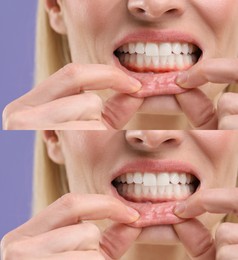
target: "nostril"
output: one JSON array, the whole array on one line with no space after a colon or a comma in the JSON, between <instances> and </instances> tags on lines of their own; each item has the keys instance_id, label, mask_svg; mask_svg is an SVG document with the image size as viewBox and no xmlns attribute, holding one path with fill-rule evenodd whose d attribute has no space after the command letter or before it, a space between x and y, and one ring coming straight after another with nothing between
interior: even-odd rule
<instances>
[{"instance_id":1,"label":"nostril","mask_svg":"<svg viewBox=\"0 0 238 260\"><path fill-rule=\"evenodd\" d=\"M144 14L145 12L145 10L141 8L137 8L136 11L137 14Z\"/></svg>"},{"instance_id":2,"label":"nostril","mask_svg":"<svg viewBox=\"0 0 238 260\"><path fill-rule=\"evenodd\" d=\"M142 144L144 141L142 139L138 138L135 138L131 141L135 144Z\"/></svg>"}]
</instances>

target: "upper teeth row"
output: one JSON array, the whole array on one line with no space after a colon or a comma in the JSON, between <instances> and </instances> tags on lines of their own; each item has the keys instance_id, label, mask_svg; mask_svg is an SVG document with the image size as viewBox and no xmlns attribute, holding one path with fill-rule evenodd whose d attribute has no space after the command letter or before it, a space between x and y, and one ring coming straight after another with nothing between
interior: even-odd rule
<instances>
[{"instance_id":1,"label":"upper teeth row","mask_svg":"<svg viewBox=\"0 0 238 260\"><path fill-rule=\"evenodd\" d=\"M126 53L135 54L135 53L140 54L144 54L151 57L156 56L168 56L174 54L183 54L187 55L196 52L197 48L197 47L192 44L188 43L178 43L180 42L172 43L167 42L161 43L147 43L140 42L136 43L129 43L124 45L117 50L122 53Z\"/></svg>"},{"instance_id":2,"label":"upper teeth row","mask_svg":"<svg viewBox=\"0 0 238 260\"><path fill-rule=\"evenodd\" d=\"M128 173L120 176L116 178L117 183L118 182L130 184L134 183L137 184L142 184L145 186L164 186L172 184L189 184L193 182L195 178L193 175L186 173L143 173L137 172L135 173Z\"/></svg>"}]
</instances>

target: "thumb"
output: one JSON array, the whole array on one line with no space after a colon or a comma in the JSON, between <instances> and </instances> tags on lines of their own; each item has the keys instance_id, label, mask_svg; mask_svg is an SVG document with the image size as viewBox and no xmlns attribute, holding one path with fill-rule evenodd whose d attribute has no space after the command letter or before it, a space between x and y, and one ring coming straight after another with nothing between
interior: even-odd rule
<instances>
[{"instance_id":1,"label":"thumb","mask_svg":"<svg viewBox=\"0 0 238 260\"><path fill-rule=\"evenodd\" d=\"M213 104L211 100L200 90L196 88L184 93L175 96L182 110L183 111L194 128L199 129L217 129L218 127L218 123L217 114Z\"/></svg>"},{"instance_id":2,"label":"thumb","mask_svg":"<svg viewBox=\"0 0 238 260\"><path fill-rule=\"evenodd\" d=\"M104 231L100 243L101 248L106 256L106 259L120 259L126 252L134 242L140 234L142 229L138 228L133 228L123 224L119 224L118 223L114 224Z\"/></svg>"},{"instance_id":3,"label":"thumb","mask_svg":"<svg viewBox=\"0 0 238 260\"><path fill-rule=\"evenodd\" d=\"M142 99L137 98L124 94L117 94L105 101L103 112L103 117L110 126L116 129L122 129L130 120L133 116L138 110L142 104L144 100Z\"/></svg>"},{"instance_id":4,"label":"thumb","mask_svg":"<svg viewBox=\"0 0 238 260\"><path fill-rule=\"evenodd\" d=\"M181 242L185 248L188 254L191 258L193 260L214 260L216 254L214 241L209 231L201 222L196 219L190 219L188 221L174 225L174 229L178 236Z\"/></svg>"}]
</instances>

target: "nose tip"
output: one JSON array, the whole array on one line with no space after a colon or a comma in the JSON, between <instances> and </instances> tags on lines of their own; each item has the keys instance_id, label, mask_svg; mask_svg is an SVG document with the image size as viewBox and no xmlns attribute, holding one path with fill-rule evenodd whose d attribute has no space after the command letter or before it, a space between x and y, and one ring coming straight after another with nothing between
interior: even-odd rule
<instances>
[{"instance_id":1,"label":"nose tip","mask_svg":"<svg viewBox=\"0 0 238 260\"><path fill-rule=\"evenodd\" d=\"M128 130L126 133L126 140L131 147L136 150L140 151L155 152L160 150L164 148L161 147L173 147L173 148L177 146L181 143L182 139L182 133L179 131L175 131L153 130L144 130L146 131L138 130Z\"/></svg>"},{"instance_id":2,"label":"nose tip","mask_svg":"<svg viewBox=\"0 0 238 260\"><path fill-rule=\"evenodd\" d=\"M129 0L128 3L128 8L131 14L138 19L142 20L153 21L160 19L161 19L162 16L169 15L173 15L177 16L182 14L184 10L184 7L183 0Z\"/></svg>"}]
</instances>

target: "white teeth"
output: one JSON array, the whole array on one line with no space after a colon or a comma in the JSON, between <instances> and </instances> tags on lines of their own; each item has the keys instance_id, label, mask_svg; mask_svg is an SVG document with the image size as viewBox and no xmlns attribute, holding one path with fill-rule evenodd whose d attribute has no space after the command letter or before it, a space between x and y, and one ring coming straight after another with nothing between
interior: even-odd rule
<instances>
[{"instance_id":1,"label":"white teeth","mask_svg":"<svg viewBox=\"0 0 238 260\"><path fill-rule=\"evenodd\" d=\"M194 53L197 51L197 47L192 44L186 43L178 43L180 42L170 43L166 42L162 43L147 43L140 42L134 43L125 44L117 50L122 54L119 54L119 58L122 64L140 68L158 69L165 70L169 69L171 70L186 69L191 66L197 62L197 58Z\"/></svg>"},{"instance_id":2,"label":"white teeth","mask_svg":"<svg viewBox=\"0 0 238 260\"><path fill-rule=\"evenodd\" d=\"M169 175L168 173L160 173L162 174L158 174L157 179L157 185L160 186L165 186L170 184L170 180Z\"/></svg>"},{"instance_id":3,"label":"white teeth","mask_svg":"<svg viewBox=\"0 0 238 260\"><path fill-rule=\"evenodd\" d=\"M138 184L135 184L134 187L134 191L136 196L141 196L142 190L142 185Z\"/></svg>"},{"instance_id":4,"label":"white teeth","mask_svg":"<svg viewBox=\"0 0 238 260\"><path fill-rule=\"evenodd\" d=\"M174 55L170 55L168 58L168 64L170 69L173 69L175 66L176 65L175 60L175 56Z\"/></svg>"},{"instance_id":5,"label":"white teeth","mask_svg":"<svg viewBox=\"0 0 238 260\"><path fill-rule=\"evenodd\" d=\"M138 173L140 172L136 173L135 172L134 179L134 183L137 184L142 184L143 182L143 177L142 173Z\"/></svg>"},{"instance_id":6,"label":"white teeth","mask_svg":"<svg viewBox=\"0 0 238 260\"><path fill-rule=\"evenodd\" d=\"M189 45L187 43L183 43L185 44L182 44L182 50L181 50L183 54L187 55L189 52Z\"/></svg>"},{"instance_id":7,"label":"white teeth","mask_svg":"<svg viewBox=\"0 0 238 260\"><path fill-rule=\"evenodd\" d=\"M173 53L179 55L177 54L181 54L182 50L182 47L180 43L173 43L172 45Z\"/></svg>"},{"instance_id":8,"label":"white teeth","mask_svg":"<svg viewBox=\"0 0 238 260\"><path fill-rule=\"evenodd\" d=\"M184 199L194 193L196 188L191 182L196 178L190 174L182 173L161 173L157 174L153 173L143 173L137 172L135 173L128 173L116 178L115 182L122 183L117 187L118 193L127 198L133 198L139 201L147 201L165 200ZM124 179L127 184L123 184Z\"/></svg>"},{"instance_id":9,"label":"white teeth","mask_svg":"<svg viewBox=\"0 0 238 260\"><path fill-rule=\"evenodd\" d=\"M150 67L152 61L152 57L146 56L144 56L145 60L145 63L146 67ZM156 58L157 58L157 57L156 56Z\"/></svg>"},{"instance_id":10,"label":"white teeth","mask_svg":"<svg viewBox=\"0 0 238 260\"><path fill-rule=\"evenodd\" d=\"M159 197L162 198L165 192L165 187L167 186L157 186L157 189Z\"/></svg>"},{"instance_id":11,"label":"white teeth","mask_svg":"<svg viewBox=\"0 0 238 260\"><path fill-rule=\"evenodd\" d=\"M181 197L181 185L174 185L173 188L174 193L175 197Z\"/></svg>"},{"instance_id":12,"label":"white teeth","mask_svg":"<svg viewBox=\"0 0 238 260\"><path fill-rule=\"evenodd\" d=\"M135 52L139 54L144 54L145 52L145 45L142 43L137 43L135 47Z\"/></svg>"},{"instance_id":13,"label":"white teeth","mask_svg":"<svg viewBox=\"0 0 238 260\"><path fill-rule=\"evenodd\" d=\"M184 185L193 183L196 179L195 176L192 175L188 173L180 173L174 172L170 173L166 172L158 173L150 173L148 172L144 173L138 172L134 172L136 173L128 173L117 177L115 181L119 183L135 184L139 184L145 186L159 186L157 187L163 186L174 185L178 185L178 184L182 186Z\"/></svg>"},{"instance_id":14,"label":"white teeth","mask_svg":"<svg viewBox=\"0 0 238 260\"><path fill-rule=\"evenodd\" d=\"M172 198L173 194L173 185L167 185L165 188L165 194L167 198Z\"/></svg>"},{"instance_id":15,"label":"white teeth","mask_svg":"<svg viewBox=\"0 0 238 260\"><path fill-rule=\"evenodd\" d=\"M159 59L160 58L155 56L151 58L153 59L152 60L154 67L158 67L160 63Z\"/></svg>"},{"instance_id":16,"label":"white teeth","mask_svg":"<svg viewBox=\"0 0 238 260\"><path fill-rule=\"evenodd\" d=\"M130 54L134 54L135 52L135 44L134 43L130 43L129 46L129 52Z\"/></svg>"},{"instance_id":17,"label":"white teeth","mask_svg":"<svg viewBox=\"0 0 238 260\"><path fill-rule=\"evenodd\" d=\"M172 54L172 45L169 43L161 43L159 49L160 56L168 56Z\"/></svg>"},{"instance_id":18,"label":"white teeth","mask_svg":"<svg viewBox=\"0 0 238 260\"><path fill-rule=\"evenodd\" d=\"M182 69L184 67L183 56L181 55L177 55L175 56L176 64L178 67L178 68Z\"/></svg>"},{"instance_id":19,"label":"white teeth","mask_svg":"<svg viewBox=\"0 0 238 260\"><path fill-rule=\"evenodd\" d=\"M132 173L127 173L126 178L127 184L132 184L134 180L134 177Z\"/></svg>"},{"instance_id":20,"label":"white teeth","mask_svg":"<svg viewBox=\"0 0 238 260\"><path fill-rule=\"evenodd\" d=\"M147 43L139 42L137 43L132 43L126 44L122 46L117 50L120 52L128 53L133 54L145 54L145 55L150 57L159 56L169 56L173 54L179 55L182 54L186 55L191 54L196 52L197 48L197 47L192 44L186 43L181 43L177 42L173 43L166 42L162 43Z\"/></svg>"},{"instance_id":21,"label":"white teeth","mask_svg":"<svg viewBox=\"0 0 238 260\"><path fill-rule=\"evenodd\" d=\"M137 66L139 67L143 67L144 63L144 55L140 54L135 55L137 56Z\"/></svg>"},{"instance_id":22,"label":"white teeth","mask_svg":"<svg viewBox=\"0 0 238 260\"><path fill-rule=\"evenodd\" d=\"M185 182L188 184L190 184L192 180L192 176L190 174L186 174L187 181Z\"/></svg>"},{"instance_id":23,"label":"white teeth","mask_svg":"<svg viewBox=\"0 0 238 260\"><path fill-rule=\"evenodd\" d=\"M173 184L178 184L180 180L180 178L178 174L176 173L172 173L170 177L170 182Z\"/></svg>"},{"instance_id":24,"label":"white teeth","mask_svg":"<svg viewBox=\"0 0 238 260\"><path fill-rule=\"evenodd\" d=\"M128 53L129 51L129 46L127 45L123 45L123 51L124 53Z\"/></svg>"},{"instance_id":25,"label":"white teeth","mask_svg":"<svg viewBox=\"0 0 238 260\"><path fill-rule=\"evenodd\" d=\"M156 175L152 173L145 173L143 179L144 186L156 186L157 184L157 182Z\"/></svg>"},{"instance_id":26,"label":"white teeth","mask_svg":"<svg viewBox=\"0 0 238 260\"><path fill-rule=\"evenodd\" d=\"M159 56L159 48L158 44L154 43L147 43L145 49L146 56L151 56L151 57L155 56Z\"/></svg>"},{"instance_id":27,"label":"white teeth","mask_svg":"<svg viewBox=\"0 0 238 260\"><path fill-rule=\"evenodd\" d=\"M153 194L151 195L155 197L157 194L157 187L155 186L151 186L150 189L150 193Z\"/></svg>"},{"instance_id":28,"label":"white teeth","mask_svg":"<svg viewBox=\"0 0 238 260\"><path fill-rule=\"evenodd\" d=\"M146 196L149 194L150 188L149 186L144 186L143 184L142 188L143 194Z\"/></svg>"},{"instance_id":29,"label":"white teeth","mask_svg":"<svg viewBox=\"0 0 238 260\"><path fill-rule=\"evenodd\" d=\"M128 185L127 192L128 195L133 196L134 192L134 186L135 185L132 184Z\"/></svg>"},{"instance_id":30,"label":"white teeth","mask_svg":"<svg viewBox=\"0 0 238 260\"><path fill-rule=\"evenodd\" d=\"M180 180L181 185L182 184L186 184L187 178L185 173L183 173L179 176Z\"/></svg>"}]
</instances>

